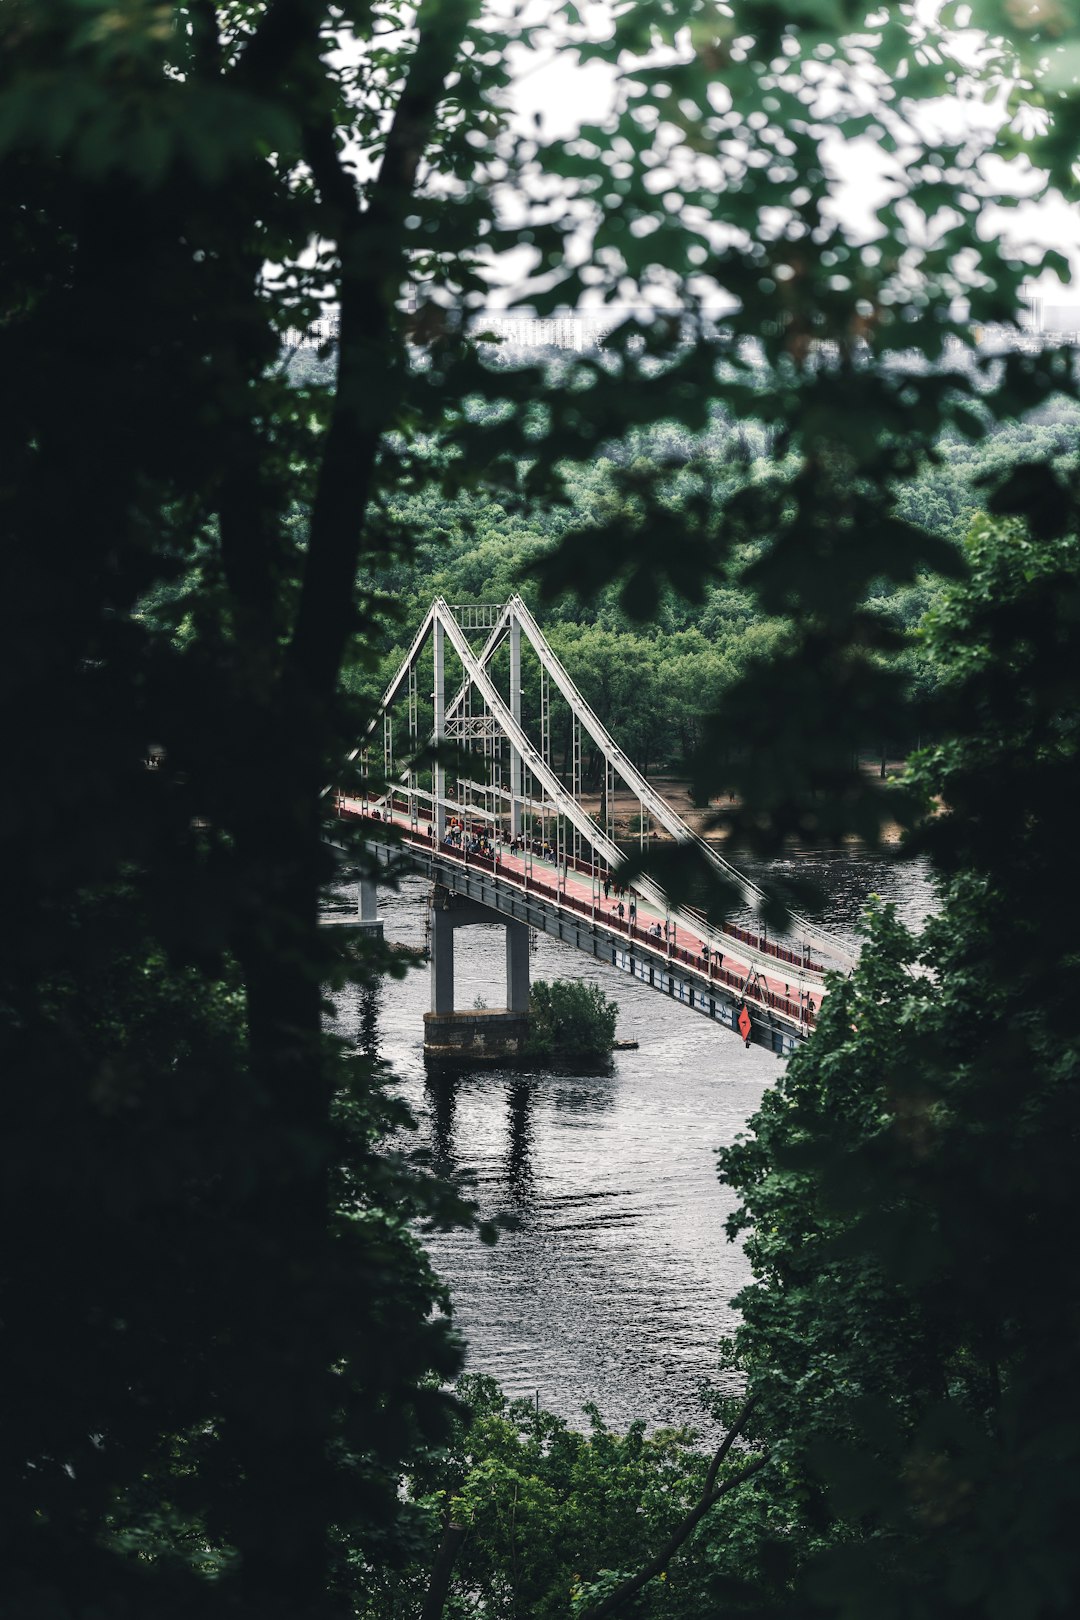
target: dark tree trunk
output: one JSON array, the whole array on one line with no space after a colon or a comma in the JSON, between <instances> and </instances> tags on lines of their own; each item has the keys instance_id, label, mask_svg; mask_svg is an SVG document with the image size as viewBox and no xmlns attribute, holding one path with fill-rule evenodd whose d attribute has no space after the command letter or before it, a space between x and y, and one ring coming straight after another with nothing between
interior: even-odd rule
<instances>
[{"instance_id":1,"label":"dark tree trunk","mask_svg":"<svg viewBox=\"0 0 1080 1620\"><path fill-rule=\"evenodd\" d=\"M457 1556L466 1535L466 1527L448 1520L445 1526L433 1566L420 1620L441 1620Z\"/></svg>"}]
</instances>

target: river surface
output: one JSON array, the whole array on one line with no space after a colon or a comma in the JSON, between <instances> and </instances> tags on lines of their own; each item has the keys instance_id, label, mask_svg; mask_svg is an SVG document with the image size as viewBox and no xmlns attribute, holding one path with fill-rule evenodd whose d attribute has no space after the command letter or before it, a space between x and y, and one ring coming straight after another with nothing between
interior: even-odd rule
<instances>
[{"instance_id":1,"label":"river surface","mask_svg":"<svg viewBox=\"0 0 1080 1620\"><path fill-rule=\"evenodd\" d=\"M537 935L531 957L532 979L578 976L595 982L620 1006L618 1038L639 1041L639 1050L616 1053L611 1073L596 1076L481 1070L438 1074L424 1066L422 1017L430 1001L426 966L381 986L374 1036L419 1124L418 1143L430 1149L439 1170L471 1173L483 1215L512 1214L518 1223L490 1249L466 1232L434 1236L428 1242L437 1269L450 1285L469 1370L493 1374L510 1394L526 1395L578 1425L592 1402L610 1426L686 1424L708 1431L698 1394L702 1384L718 1384L718 1343L737 1323L732 1299L750 1278L744 1255L723 1233L736 1199L715 1177L715 1151L738 1136L779 1071L780 1060L646 986L544 935ZM903 920L917 923L931 906L923 869L845 854L801 859L797 867L820 883L828 898L818 920L848 939L871 893L896 902ZM472 926L454 938L457 1006L505 1004L503 929ZM387 939L421 947L425 941L427 883L410 877L397 892L379 890ZM357 1035L363 1018L351 991L338 1002L340 1032Z\"/></svg>"}]
</instances>

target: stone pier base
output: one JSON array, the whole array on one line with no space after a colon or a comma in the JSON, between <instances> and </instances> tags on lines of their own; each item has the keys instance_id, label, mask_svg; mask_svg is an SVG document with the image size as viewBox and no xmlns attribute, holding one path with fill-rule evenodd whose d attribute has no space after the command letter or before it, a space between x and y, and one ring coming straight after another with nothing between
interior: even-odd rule
<instances>
[{"instance_id":1,"label":"stone pier base","mask_svg":"<svg viewBox=\"0 0 1080 1620\"><path fill-rule=\"evenodd\" d=\"M528 1014L494 1009L474 1009L444 1013L427 1012L424 1016L424 1051L427 1056L471 1061L497 1061L504 1058L520 1056L524 1049L529 1025Z\"/></svg>"}]
</instances>

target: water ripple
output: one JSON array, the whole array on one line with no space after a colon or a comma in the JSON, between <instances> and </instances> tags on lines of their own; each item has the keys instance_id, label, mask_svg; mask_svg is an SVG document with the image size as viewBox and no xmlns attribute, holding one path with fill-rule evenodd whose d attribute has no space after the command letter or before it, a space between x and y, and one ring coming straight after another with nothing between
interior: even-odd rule
<instances>
[{"instance_id":1,"label":"water ripple","mask_svg":"<svg viewBox=\"0 0 1080 1620\"><path fill-rule=\"evenodd\" d=\"M425 968L383 986L377 1022L379 1044L420 1124L420 1141L441 1171L471 1171L484 1216L511 1214L519 1224L489 1249L468 1233L435 1234L426 1239L437 1268L451 1286L457 1325L467 1341L469 1368L494 1375L511 1394L530 1396L579 1424L586 1402L595 1402L608 1422L620 1428L640 1416L652 1425L682 1423L705 1428L697 1388L717 1378L718 1344L737 1321L730 1301L749 1278L745 1257L723 1232L736 1199L715 1177L715 1150L735 1139L778 1072L778 1060L623 975L541 935L530 960L533 978L577 975L598 983L620 1006L619 1036L640 1042L638 1051L618 1052L612 1073L595 1077L488 1070L450 1076L426 1073L422 1054L423 1014L430 1001ZM821 921L847 934L872 892L896 899L905 921L918 922L931 903L923 874L911 866L812 856L831 898ZM456 935L457 1003L466 1009L503 980L502 928L477 926ZM379 897L388 939L423 945L427 888L418 877ZM357 1035L363 1014L353 994L339 999L339 1029Z\"/></svg>"}]
</instances>

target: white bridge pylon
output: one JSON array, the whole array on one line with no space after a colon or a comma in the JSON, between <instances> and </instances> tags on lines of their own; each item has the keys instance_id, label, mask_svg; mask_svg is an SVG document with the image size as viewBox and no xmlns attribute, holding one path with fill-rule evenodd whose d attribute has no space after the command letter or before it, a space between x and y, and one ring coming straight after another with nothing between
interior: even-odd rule
<instances>
[{"instance_id":1,"label":"white bridge pylon","mask_svg":"<svg viewBox=\"0 0 1080 1620\"><path fill-rule=\"evenodd\" d=\"M594 894L624 858L615 838L614 805L617 780L638 801L638 837L643 848L653 825L688 847L736 888L747 906L756 910L766 899L765 892L691 829L630 761L582 697L520 596L503 603L453 607L440 597L433 601L395 676L387 686L363 743L348 758L361 761L366 779L382 725L382 773L391 790L369 801L373 810L407 806L408 821L415 832L424 821L441 845L452 821L507 842L521 838L526 860L536 837L551 845L557 867L567 863L591 871ZM784 940L794 955L793 971L814 974L809 952L816 952L827 967L850 971L855 958L837 937L794 912ZM730 946L729 934L709 927L699 913L671 905L660 884L643 872L633 878L632 889L676 927L681 923L722 951ZM449 792L445 760L437 759L430 771L431 787L421 786L417 757L430 745L450 745L482 767L473 774L460 768ZM598 820L581 805L583 742L586 737L604 769ZM523 722L522 640L534 653L539 666L539 711L530 716L536 741ZM553 764L551 723L553 691L559 694L569 711L562 781ZM741 936L740 954L776 971L776 958ZM461 666L457 688L447 697L447 651ZM395 713L404 709L404 747L395 737ZM488 632L481 647L475 649L467 633Z\"/></svg>"}]
</instances>

